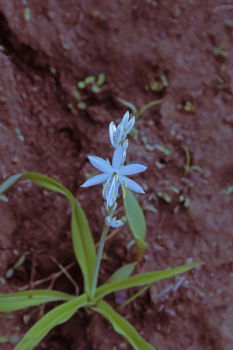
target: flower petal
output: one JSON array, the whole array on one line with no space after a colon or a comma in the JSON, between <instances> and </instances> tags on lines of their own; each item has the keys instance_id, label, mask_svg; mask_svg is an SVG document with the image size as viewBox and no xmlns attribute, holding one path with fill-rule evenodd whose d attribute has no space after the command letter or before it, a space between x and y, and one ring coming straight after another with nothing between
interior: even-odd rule
<instances>
[{"instance_id":1,"label":"flower petal","mask_svg":"<svg viewBox=\"0 0 233 350\"><path fill-rule=\"evenodd\" d=\"M105 219L105 224L108 226L112 226L110 227L116 228L120 227L124 224L121 220L117 220L116 217L113 217L112 220L110 216L107 216Z\"/></svg>"},{"instance_id":2,"label":"flower petal","mask_svg":"<svg viewBox=\"0 0 233 350\"><path fill-rule=\"evenodd\" d=\"M80 186L82 187L88 187L103 183L108 179L109 175L110 174L102 173L104 174L100 174L92 177L86 181Z\"/></svg>"},{"instance_id":3,"label":"flower petal","mask_svg":"<svg viewBox=\"0 0 233 350\"><path fill-rule=\"evenodd\" d=\"M97 169L101 171L106 173L110 173L113 172L112 166L111 166L109 162L99 157L95 156L88 156L88 158L91 164Z\"/></svg>"},{"instance_id":4,"label":"flower petal","mask_svg":"<svg viewBox=\"0 0 233 350\"><path fill-rule=\"evenodd\" d=\"M119 175L132 175L143 172L147 169L147 167L143 165L139 164L128 164L130 165L123 166L121 167L119 171L118 170Z\"/></svg>"},{"instance_id":5,"label":"flower petal","mask_svg":"<svg viewBox=\"0 0 233 350\"><path fill-rule=\"evenodd\" d=\"M121 124L119 124L116 130L115 139L115 147L117 147L121 141L123 132L123 128Z\"/></svg>"},{"instance_id":6,"label":"flower petal","mask_svg":"<svg viewBox=\"0 0 233 350\"><path fill-rule=\"evenodd\" d=\"M145 193L142 187L136 182L125 176L121 176L123 175L119 176L120 181L124 187L125 184L130 190L135 191L135 192L144 194Z\"/></svg>"},{"instance_id":7,"label":"flower petal","mask_svg":"<svg viewBox=\"0 0 233 350\"><path fill-rule=\"evenodd\" d=\"M122 119L121 123L124 129L125 127L126 129L127 122L128 124L129 116L129 111L127 111L124 115Z\"/></svg>"},{"instance_id":8,"label":"flower petal","mask_svg":"<svg viewBox=\"0 0 233 350\"><path fill-rule=\"evenodd\" d=\"M135 117L133 116L128 122L125 128L128 135L128 132L129 134L132 129L135 123Z\"/></svg>"},{"instance_id":9,"label":"flower petal","mask_svg":"<svg viewBox=\"0 0 233 350\"><path fill-rule=\"evenodd\" d=\"M123 157L123 150L121 146L118 146L115 150L113 156L112 163L112 167L114 171L118 171L124 160Z\"/></svg>"},{"instance_id":10,"label":"flower petal","mask_svg":"<svg viewBox=\"0 0 233 350\"><path fill-rule=\"evenodd\" d=\"M114 142L116 130L116 126L115 126L114 122L111 122L109 125L109 135L110 141L113 147L115 147L115 142Z\"/></svg>"},{"instance_id":11,"label":"flower petal","mask_svg":"<svg viewBox=\"0 0 233 350\"><path fill-rule=\"evenodd\" d=\"M107 207L111 207L113 205L116 200L115 191L116 181L116 177L114 176L113 175L112 179L106 189L106 196L105 196L107 203Z\"/></svg>"},{"instance_id":12,"label":"flower petal","mask_svg":"<svg viewBox=\"0 0 233 350\"><path fill-rule=\"evenodd\" d=\"M110 181L108 181L104 187L105 187L104 193L104 197L107 203L106 204L107 208L113 206L116 201L118 194L120 184L119 181L116 180L116 176L113 176Z\"/></svg>"}]
</instances>

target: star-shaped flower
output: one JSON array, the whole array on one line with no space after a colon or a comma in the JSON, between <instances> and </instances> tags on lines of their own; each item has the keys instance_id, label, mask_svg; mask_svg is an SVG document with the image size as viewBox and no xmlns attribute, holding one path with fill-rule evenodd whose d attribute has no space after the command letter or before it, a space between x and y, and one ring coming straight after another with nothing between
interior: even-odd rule
<instances>
[{"instance_id":1,"label":"star-shaped flower","mask_svg":"<svg viewBox=\"0 0 233 350\"><path fill-rule=\"evenodd\" d=\"M125 188L128 188L136 192L140 193L144 193L144 191L140 185L131 179L126 176L133 175L143 172L148 168L144 165L138 164L133 164L123 165L124 161L124 147L118 146L115 150L113 155L112 164L107 160L94 156L89 156L88 158L90 162L94 167L102 172L102 174L97 175L87 180L81 187L88 187L99 184L104 184L103 195L107 202L107 207L111 207L115 202L118 194L119 186L121 185L124 194Z\"/></svg>"}]
</instances>

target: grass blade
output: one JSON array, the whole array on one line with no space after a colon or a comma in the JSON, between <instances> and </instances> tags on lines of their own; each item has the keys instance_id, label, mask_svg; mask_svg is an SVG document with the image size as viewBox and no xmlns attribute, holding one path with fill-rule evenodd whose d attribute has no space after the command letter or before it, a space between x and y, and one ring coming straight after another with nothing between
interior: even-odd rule
<instances>
[{"instance_id":1,"label":"grass blade","mask_svg":"<svg viewBox=\"0 0 233 350\"><path fill-rule=\"evenodd\" d=\"M63 194L67 199L71 201L75 199L75 198L69 190L64 186L54 179L42 174L34 172L29 172L22 174L24 178L29 180L35 184L41 187Z\"/></svg>"},{"instance_id":2,"label":"grass blade","mask_svg":"<svg viewBox=\"0 0 233 350\"><path fill-rule=\"evenodd\" d=\"M135 116L136 119L139 119L142 114L147 110L161 103L162 103L163 100L161 99L159 100L151 101L151 102L143 106L138 112Z\"/></svg>"},{"instance_id":3,"label":"grass blade","mask_svg":"<svg viewBox=\"0 0 233 350\"><path fill-rule=\"evenodd\" d=\"M135 350L155 350L155 348L144 340L141 337L134 327L120 315L107 303L101 299L93 309L97 312L99 313L107 319L112 325L116 332L117 332L127 339L130 344L132 345Z\"/></svg>"},{"instance_id":4,"label":"grass blade","mask_svg":"<svg viewBox=\"0 0 233 350\"><path fill-rule=\"evenodd\" d=\"M84 277L85 285L85 291L89 296L91 293L92 282L95 270L96 264L96 250L90 229L87 219L84 212L77 202L72 202L72 221L71 225L72 229L72 238L74 250L76 258L79 262Z\"/></svg>"},{"instance_id":5,"label":"grass blade","mask_svg":"<svg viewBox=\"0 0 233 350\"><path fill-rule=\"evenodd\" d=\"M125 106L129 108L134 115L137 114L138 111L136 107L133 103L127 101L121 98L117 98L117 100Z\"/></svg>"},{"instance_id":6,"label":"grass blade","mask_svg":"<svg viewBox=\"0 0 233 350\"><path fill-rule=\"evenodd\" d=\"M142 286L153 283L157 281L169 278L188 271L193 268L197 267L202 264L200 263L193 263L191 264L183 265L179 267L172 268L165 270L140 274L130 277L127 279L123 281L105 284L97 289L96 292L96 297L98 298L102 298L107 295L113 292L134 287Z\"/></svg>"},{"instance_id":7,"label":"grass blade","mask_svg":"<svg viewBox=\"0 0 233 350\"><path fill-rule=\"evenodd\" d=\"M4 192L14 184L22 175L23 174L17 174L15 175L14 175L10 177L6 180L0 185L0 193L3 193Z\"/></svg>"},{"instance_id":8,"label":"grass blade","mask_svg":"<svg viewBox=\"0 0 233 350\"><path fill-rule=\"evenodd\" d=\"M15 348L14 350L30 350L34 348L49 332L53 328L58 325L65 322L73 316L77 311L80 308L88 305L87 296L84 294L58 306L49 312L44 316L33 326L30 329L24 336Z\"/></svg>"},{"instance_id":9,"label":"grass blade","mask_svg":"<svg viewBox=\"0 0 233 350\"><path fill-rule=\"evenodd\" d=\"M58 301L66 301L75 297L71 295L66 293L57 291L45 290L33 290L29 291L25 291L16 293L4 294L0 294L0 312L10 312L15 311L49 302Z\"/></svg>"},{"instance_id":10,"label":"grass blade","mask_svg":"<svg viewBox=\"0 0 233 350\"><path fill-rule=\"evenodd\" d=\"M6 202L8 202L8 197L3 194L0 194L0 200Z\"/></svg>"}]
</instances>

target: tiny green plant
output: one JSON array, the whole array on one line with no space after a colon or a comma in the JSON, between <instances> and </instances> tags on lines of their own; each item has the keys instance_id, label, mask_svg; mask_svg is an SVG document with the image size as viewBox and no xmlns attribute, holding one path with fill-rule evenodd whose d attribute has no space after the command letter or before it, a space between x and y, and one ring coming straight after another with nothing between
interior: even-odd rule
<instances>
[{"instance_id":1,"label":"tiny green plant","mask_svg":"<svg viewBox=\"0 0 233 350\"><path fill-rule=\"evenodd\" d=\"M144 105L139 109L132 103L121 98L118 98L118 101L125 106L130 109L135 116L136 121L138 119L142 116L144 112L153 107L162 103L163 100L161 99L152 101Z\"/></svg>"},{"instance_id":2,"label":"tiny green plant","mask_svg":"<svg viewBox=\"0 0 233 350\"><path fill-rule=\"evenodd\" d=\"M106 80L106 75L102 72L95 76L92 75L88 76L82 80L78 81L77 86L73 89L72 94L78 102L77 104L77 108L81 110L86 110L87 106L86 102L84 102L87 97L87 94L99 94L101 91L104 84Z\"/></svg>"},{"instance_id":3,"label":"tiny green plant","mask_svg":"<svg viewBox=\"0 0 233 350\"><path fill-rule=\"evenodd\" d=\"M64 195L70 204L71 210L71 229L74 254L82 272L84 284L83 292L79 295L73 295L59 291L42 289L27 290L8 294L0 294L0 312L10 312L51 302L63 302L44 315L33 325L14 348L16 350L30 350L36 347L40 342L54 327L67 321L81 308L87 309L100 314L110 322L115 330L128 340L133 348L137 350L151 350L156 349L141 337L134 327L115 310L104 298L111 293L136 287L143 288L132 298L134 299L143 293L154 282L172 277L185 272L200 265L200 263L189 264L164 270L132 275L137 261L122 266L102 285L97 284L101 262L103 258L104 248L108 233L113 228L119 230L124 224L123 220L116 218L116 211L117 203L121 189L128 222L138 249L138 261L142 258L146 244L145 240L146 224L142 210L135 196L131 191L144 194L143 188L128 176L143 172L148 168L141 164L125 164L128 145L128 135L134 126L135 120L127 111L117 126L111 121L109 128L110 141L113 148L112 162L96 156L88 156L90 163L102 173L87 179L81 186L85 188L96 185L101 184L103 188L102 193L105 204L106 212L105 222L97 251L86 215L74 195L65 187L54 179L39 173L29 172L13 175L0 185L0 195L6 200L4 192L10 188L15 182L22 178L26 179L39 186ZM13 267L23 263L23 257Z\"/></svg>"}]
</instances>

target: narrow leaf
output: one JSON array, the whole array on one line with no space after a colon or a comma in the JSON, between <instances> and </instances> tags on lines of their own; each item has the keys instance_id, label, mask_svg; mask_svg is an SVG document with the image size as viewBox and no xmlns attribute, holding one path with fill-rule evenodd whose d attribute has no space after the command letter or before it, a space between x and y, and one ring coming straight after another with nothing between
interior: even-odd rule
<instances>
[{"instance_id":1,"label":"narrow leaf","mask_svg":"<svg viewBox=\"0 0 233 350\"><path fill-rule=\"evenodd\" d=\"M130 277L127 279L123 281L104 284L104 285L98 288L97 287L96 296L98 298L102 298L107 295L111 293L119 290L126 289L134 287L142 286L153 283L154 282L172 277L185 272L193 268L197 267L202 264L200 263L191 263L193 264L189 264L165 270L140 274Z\"/></svg>"},{"instance_id":2,"label":"narrow leaf","mask_svg":"<svg viewBox=\"0 0 233 350\"><path fill-rule=\"evenodd\" d=\"M73 298L73 296L68 294L57 291L45 290L32 290L30 291L25 291L16 293L4 294L0 294L0 312L10 312L23 309L29 307L42 304L44 303L62 300L64 301L69 300Z\"/></svg>"},{"instance_id":3,"label":"narrow leaf","mask_svg":"<svg viewBox=\"0 0 233 350\"><path fill-rule=\"evenodd\" d=\"M128 189L126 189L126 195L124 199L124 205L129 226L132 232L136 242L138 250L137 255L137 260L140 261L144 253L145 248L147 247L147 243L145 242L146 228L146 223L142 208L141 207L134 194Z\"/></svg>"},{"instance_id":4,"label":"narrow leaf","mask_svg":"<svg viewBox=\"0 0 233 350\"><path fill-rule=\"evenodd\" d=\"M161 99L159 100L151 101L151 102L143 106L138 112L135 116L136 120L137 119L147 110L161 103L162 103L163 100Z\"/></svg>"},{"instance_id":5,"label":"narrow leaf","mask_svg":"<svg viewBox=\"0 0 233 350\"><path fill-rule=\"evenodd\" d=\"M64 186L54 179L42 174L34 172L27 172L21 175L25 178L29 180L35 184L41 187L63 194L68 200L72 201L74 198L74 197L70 191Z\"/></svg>"},{"instance_id":6,"label":"narrow leaf","mask_svg":"<svg viewBox=\"0 0 233 350\"><path fill-rule=\"evenodd\" d=\"M131 263L124 265L115 271L108 280L107 282L110 283L122 281L128 278L132 273L136 265L136 263L134 262L132 263Z\"/></svg>"},{"instance_id":7,"label":"narrow leaf","mask_svg":"<svg viewBox=\"0 0 233 350\"><path fill-rule=\"evenodd\" d=\"M112 308L109 304L102 300L101 299L93 309L97 312L99 313L107 319L112 325L116 332L117 332L127 339L130 344L132 345L135 350L155 350L155 348L144 340L143 339L132 325L127 321Z\"/></svg>"},{"instance_id":8,"label":"narrow leaf","mask_svg":"<svg viewBox=\"0 0 233 350\"><path fill-rule=\"evenodd\" d=\"M0 194L0 200L6 202L8 202L8 197L3 194Z\"/></svg>"},{"instance_id":9,"label":"narrow leaf","mask_svg":"<svg viewBox=\"0 0 233 350\"><path fill-rule=\"evenodd\" d=\"M138 111L136 107L133 103L127 101L121 98L116 99L125 106L129 108L133 114L136 114Z\"/></svg>"},{"instance_id":10,"label":"narrow leaf","mask_svg":"<svg viewBox=\"0 0 233 350\"><path fill-rule=\"evenodd\" d=\"M124 302L121 306L122 307L124 307L135 300L136 299L145 293L151 286L151 285L152 284L148 285L142 288L137 292L134 294Z\"/></svg>"},{"instance_id":11,"label":"narrow leaf","mask_svg":"<svg viewBox=\"0 0 233 350\"><path fill-rule=\"evenodd\" d=\"M14 175L10 177L6 180L0 185L0 193L2 193L12 186L22 175L23 174L18 174Z\"/></svg>"},{"instance_id":12,"label":"narrow leaf","mask_svg":"<svg viewBox=\"0 0 233 350\"><path fill-rule=\"evenodd\" d=\"M49 332L52 329L56 326L65 322L73 316L79 308L83 307L88 305L87 297L84 293L84 295L80 296L58 306L49 312L44 316L27 332L19 343L14 350L30 350L34 348Z\"/></svg>"},{"instance_id":13,"label":"narrow leaf","mask_svg":"<svg viewBox=\"0 0 233 350\"><path fill-rule=\"evenodd\" d=\"M71 225L72 229L72 236L73 246L76 258L80 265L84 277L85 285L85 291L90 296L91 290L92 282L96 265L96 251L94 243L88 222L84 212L77 202L72 202L72 221Z\"/></svg>"}]
</instances>

